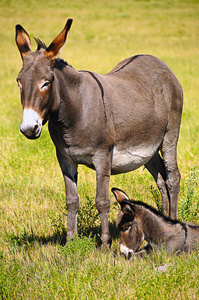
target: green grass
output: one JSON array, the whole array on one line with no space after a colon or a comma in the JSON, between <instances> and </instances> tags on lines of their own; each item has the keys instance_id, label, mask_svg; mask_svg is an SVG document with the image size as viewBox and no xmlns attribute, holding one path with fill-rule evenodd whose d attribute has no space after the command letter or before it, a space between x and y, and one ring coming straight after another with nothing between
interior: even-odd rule
<instances>
[{"instance_id":1,"label":"green grass","mask_svg":"<svg viewBox=\"0 0 199 300\"><path fill-rule=\"evenodd\" d=\"M55 247L51 245L43 246L36 244L32 247L24 246L20 249L13 246L10 256L9 264L4 260L1 267L0 280L0 288L2 299L122 299L198 299L199 293L197 283L199 279L197 257L193 255L168 258L164 253L157 255L157 254L142 260L127 261L117 256L113 257L112 253L104 253L96 249L92 238L75 238L75 240L68 248L59 246ZM161 272L157 271L157 267L167 262L168 268L166 272Z\"/></svg>"},{"instance_id":2,"label":"green grass","mask_svg":"<svg viewBox=\"0 0 199 300\"><path fill-rule=\"evenodd\" d=\"M198 200L199 190L199 148L198 144L199 128L199 93L198 89L199 67L199 2L194 0L154 1L117 0L113 1L98 0L50 1L38 0L2 0L0 15L0 50L1 76L0 95L0 175L2 179L0 185L0 299L195 299L199 298L198 282L199 278L199 266L198 253L177 257L167 257L163 251L143 260L126 261L119 255L118 234L115 225L116 216L119 208L111 194L110 227L113 238L112 252L104 254L99 247L99 218L94 207L95 189L95 172L83 166L79 166L79 178L78 189L81 200L78 229L81 234L68 248L64 247L67 229L67 216L63 178L56 159L55 150L45 125L40 139L32 142L20 134L19 130L22 114L18 87L15 80L22 64L20 56L14 41L15 25L19 23L28 31L31 37L37 36L48 45L64 26L68 17L74 19L67 43L61 56L77 69L87 69L102 73L106 73L124 58L140 53L149 53L162 59L170 66L182 84L184 92L184 106L178 150L178 162L182 177L178 213L181 220L199 222ZM135 199L144 201L155 206L159 204L160 196L153 180L146 170L142 168L133 172L112 177L110 187L116 186L122 189ZM168 263L168 271L161 273L155 268ZM32 38L32 49L37 48Z\"/></svg>"}]
</instances>

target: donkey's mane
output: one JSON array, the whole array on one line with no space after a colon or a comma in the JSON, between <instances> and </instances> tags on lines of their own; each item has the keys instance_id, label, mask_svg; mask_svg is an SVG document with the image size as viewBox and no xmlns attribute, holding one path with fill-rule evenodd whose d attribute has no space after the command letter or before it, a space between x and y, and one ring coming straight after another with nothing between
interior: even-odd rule
<instances>
[{"instance_id":1,"label":"donkey's mane","mask_svg":"<svg viewBox=\"0 0 199 300\"><path fill-rule=\"evenodd\" d=\"M124 199L126 200L122 200L124 201L131 205L139 205L147 209L153 213L157 216L163 219L164 221L169 222L173 224L181 224L182 226L182 222L176 219L176 220L171 219L171 218L164 215L159 211L157 209L146 203L141 201L131 200L130 200Z\"/></svg>"},{"instance_id":2,"label":"donkey's mane","mask_svg":"<svg viewBox=\"0 0 199 300\"><path fill-rule=\"evenodd\" d=\"M35 40L37 44L37 50L38 52L41 48L42 49L46 50L47 48L46 44L43 42L38 38L34 37ZM72 67L72 66L68 64L68 62L60 58L57 58L57 60L66 65Z\"/></svg>"},{"instance_id":3,"label":"donkey's mane","mask_svg":"<svg viewBox=\"0 0 199 300\"><path fill-rule=\"evenodd\" d=\"M175 224L179 224L183 227L185 231L187 231L186 226L191 227L193 229L199 229L199 225L194 223L185 223L180 221L176 219L175 220L162 214L162 213L155 208L150 205L146 203L141 201L131 200L124 199L123 201L131 205L139 205L147 209L153 213L157 216L163 219L163 221L168 222L175 225Z\"/></svg>"},{"instance_id":4,"label":"donkey's mane","mask_svg":"<svg viewBox=\"0 0 199 300\"><path fill-rule=\"evenodd\" d=\"M39 51L41 49L47 49L47 47L44 42L43 42L38 38L34 37L35 40L37 44L37 50Z\"/></svg>"}]
</instances>

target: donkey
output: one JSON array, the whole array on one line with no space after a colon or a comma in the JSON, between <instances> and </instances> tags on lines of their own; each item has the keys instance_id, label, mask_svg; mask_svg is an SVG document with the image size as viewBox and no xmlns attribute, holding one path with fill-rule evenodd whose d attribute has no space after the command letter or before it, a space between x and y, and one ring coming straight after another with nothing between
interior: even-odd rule
<instances>
[{"instance_id":1,"label":"donkey","mask_svg":"<svg viewBox=\"0 0 199 300\"><path fill-rule=\"evenodd\" d=\"M153 176L162 195L163 213L175 219L177 214L177 204L180 182L180 174L177 164L176 156L183 102L183 92L180 84L171 70L159 59L149 55L137 55L124 60L105 76L89 71L77 71L58 57L64 45L73 19L68 19L64 28L48 47L37 38L37 50L32 53L30 37L20 24L16 26L16 42L24 65L18 75L17 80L21 93L21 100L23 108L23 119L19 130L29 139L39 138L44 124L48 121L49 132L56 149L57 157L64 177L66 193L66 204L68 211L67 239L72 239L77 230L77 212L79 204L79 198L77 190L77 169L79 163L96 170L96 197L95 202L101 218L101 238L105 246L111 246L111 239L108 223L108 213L110 208L109 191L109 183L110 175L128 172L136 169L144 165Z\"/></svg>"},{"instance_id":2,"label":"donkey","mask_svg":"<svg viewBox=\"0 0 199 300\"><path fill-rule=\"evenodd\" d=\"M198 249L199 251L199 225L192 223L184 223L165 216L160 212L145 203L138 201L131 201L127 195L121 190L116 188L112 188L112 191L121 208L117 218L117 222L120 232L120 252L130 259L136 255L141 256L145 253L150 253L153 248L153 244L155 247L165 246L166 252L170 255L177 253L190 251ZM145 240L148 244L141 250L140 248Z\"/></svg>"}]
</instances>

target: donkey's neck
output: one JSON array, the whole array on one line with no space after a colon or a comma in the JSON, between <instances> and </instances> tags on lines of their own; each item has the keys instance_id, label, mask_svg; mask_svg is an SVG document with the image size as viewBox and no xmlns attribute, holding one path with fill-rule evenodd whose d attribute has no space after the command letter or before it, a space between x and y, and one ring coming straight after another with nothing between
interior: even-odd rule
<instances>
[{"instance_id":1,"label":"donkey's neck","mask_svg":"<svg viewBox=\"0 0 199 300\"><path fill-rule=\"evenodd\" d=\"M79 87L81 83L82 76L81 73L73 68L65 62L61 60L57 60L55 61L54 72L55 78L57 81L57 85L58 91L60 95L61 100L63 101L69 97L73 99L74 94L79 92Z\"/></svg>"},{"instance_id":2,"label":"donkey's neck","mask_svg":"<svg viewBox=\"0 0 199 300\"><path fill-rule=\"evenodd\" d=\"M79 111L78 107L80 106L79 88L81 83L81 74L66 63L61 60L56 60L54 68L54 79L52 93L53 104L52 105L52 114L55 113L56 115L61 113L58 120L67 122L66 126L69 126L70 123L76 119L74 118ZM61 107L66 109L60 109Z\"/></svg>"},{"instance_id":3,"label":"donkey's neck","mask_svg":"<svg viewBox=\"0 0 199 300\"><path fill-rule=\"evenodd\" d=\"M178 221L174 221L166 217L165 217L158 212L156 214L155 210L151 210L143 206L141 210L142 210L143 229L145 237L146 242L152 242L157 244L161 241L165 241L169 239L169 237L175 233L176 233L182 229L182 227Z\"/></svg>"}]
</instances>

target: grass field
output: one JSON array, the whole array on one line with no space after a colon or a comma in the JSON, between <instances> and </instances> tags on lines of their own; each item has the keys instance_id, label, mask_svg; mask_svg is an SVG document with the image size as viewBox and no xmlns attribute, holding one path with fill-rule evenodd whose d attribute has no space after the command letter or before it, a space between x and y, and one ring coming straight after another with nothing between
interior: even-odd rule
<instances>
[{"instance_id":1,"label":"grass field","mask_svg":"<svg viewBox=\"0 0 199 300\"><path fill-rule=\"evenodd\" d=\"M180 220L199 222L199 147L198 143L199 129L199 58L199 2L195 0L154 1L116 0L112 1L98 0L48 1L40 0L1 0L0 21L0 80L0 175L2 179L0 185L0 299L199 299L199 252L190 255L169 258L163 251L144 260L126 261L119 255L118 238L115 226L115 219L119 208L111 194L110 226L113 239L113 245L111 253L103 253L98 245L99 235L99 219L94 206L95 190L95 173L83 166L79 166L79 181L78 188L81 200L79 215L79 231L82 235L71 243L68 248L64 247L67 229L66 224L67 216L63 178L55 156L55 150L45 126L40 139L33 141L26 139L19 131L22 115L19 91L15 80L22 64L21 59L14 40L16 24L21 24L29 33L31 37L37 36L48 45L62 29L69 17L74 19L67 44L61 56L77 69L86 69L105 74L124 58L141 53L149 53L165 61L174 72L181 83L184 91L184 106L178 150L178 162L182 177L178 214ZM141 168L133 172L112 177L110 187L116 186L124 190L134 199L144 201L154 206L160 197L153 179L145 169ZM167 264L168 268L166 272L158 272L156 267ZM32 49L37 48L32 38Z\"/></svg>"}]
</instances>

